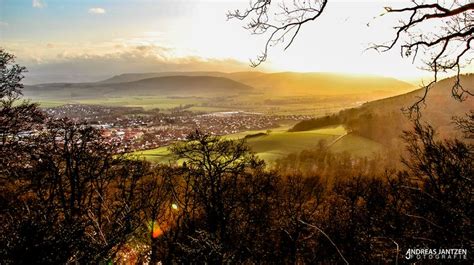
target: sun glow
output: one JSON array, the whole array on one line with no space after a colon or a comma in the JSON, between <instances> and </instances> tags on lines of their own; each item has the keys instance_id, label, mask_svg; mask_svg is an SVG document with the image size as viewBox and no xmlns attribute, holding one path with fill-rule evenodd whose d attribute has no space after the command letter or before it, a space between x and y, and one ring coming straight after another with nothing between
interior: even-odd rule
<instances>
[{"instance_id":1,"label":"sun glow","mask_svg":"<svg viewBox=\"0 0 474 265\"><path fill-rule=\"evenodd\" d=\"M3 6L4 12L0 18L0 35L4 47L17 55L18 59L30 69L31 74L64 72L63 75L74 75L79 66L64 68L64 64L79 65L97 75L108 76L125 72L184 71L220 71L229 72L250 70L249 61L259 55L268 36L252 35L243 28L244 24L240 21L226 21L226 11L246 8L249 1L175 1L165 0L160 2L142 1L138 4L124 3L115 6L110 4L98 5L92 15L88 10L92 7L85 5L83 9L76 6L50 4L40 9L23 10L20 21L15 15L15 4L9 2ZM401 58L398 49L380 54L367 48L372 44L390 41L394 36L393 28L398 22L396 17L382 15L386 7L400 2L374 1L357 2L341 1L331 1L328 5L326 11L318 20L303 27L292 46L285 51L281 45L270 50L268 60L257 69L265 71L334 72L381 75L405 79L419 78L427 73L418 69L419 64L412 64L411 60ZM47 27L53 23L56 27Z\"/></svg>"}]
</instances>

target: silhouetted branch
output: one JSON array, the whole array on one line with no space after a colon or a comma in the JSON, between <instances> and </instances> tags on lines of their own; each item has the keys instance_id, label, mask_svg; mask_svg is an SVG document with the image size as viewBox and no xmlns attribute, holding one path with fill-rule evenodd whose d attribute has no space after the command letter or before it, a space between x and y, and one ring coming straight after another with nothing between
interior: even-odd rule
<instances>
[{"instance_id":1,"label":"silhouetted branch","mask_svg":"<svg viewBox=\"0 0 474 265\"><path fill-rule=\"evenodd\" d=\"M392 50L402 39L406 42L400 45L400 52L402 57L411 57L414 63L419 51L423 51L427 58L424 62L428 69L435 74L433 80L427 84L421 85L425 92L413 105L405 110L411 117L414 113L419 118L421 108L431 87L438 81L438 73L454 71L456 75L452 90L453 97L460 101L473 94L471 89L463 87L460 81L461 68L471 60L470 56L473 50L471 45L474 38L474 4L470 1L453 1L451 6L447 7L437 2L430 4L425 1L413 1L411 6L400 8L385 7L386 12L400 15L409 14L407 21L402 19L400 25L396 26L395 38L387 44L375 45L369 48L384 52ZM303 24L317 19L324 11L328 0L298 0L277 2L269 0L254 0L245 11L236 10L227 14L228 19L250 20L245 27L253 34L269 34L261 55L257 56L257 60L251 60L251 66L256 67L267 59L269 48L285 41L285 37L289 35L290 37L285 46L285 50L293 43ZM438 23L431 26L431 31L425 28L430 23Z\"/></svg>"},{"instance_id":2,"label":"silhouetted branch","mask_svg":"<svg viewBox=\"0 0 474 265\"><path fill-rule=\"evenodd\" d=\"M466 138L470 139L474 139L474 111L470 111L470 113L466 113L464 117L455 117L453 118L454 122L455 123L457 128L463 132Z\"/></svg>"},{"instance_id":3,"label":"silhouetted branch","mask_svg":"<svg viewBox=\"0 0 474 265\"><path fill-rule=\"evenodd\" d=\"M281 43L285 43L285 37L290 36L289 40L286 44L284 50L290 47L294 41L302 26L307 23L315 20L322 14L327 3L327 0L295 0L288 4L289 1L283 1L278 4L269 0L256 0L250 4L250 7L244 11L236 10L227 14L228 19L250 20L245 27L253 34L263 34L268 33L270 34L264 46L262 54L258 56L256 60L251 60L251 66L256 67L267 59L269 48Z\"/></svg>"},{"instance_id":4,"label":"silhouetted branch","mask_svg":"<svg viewBox=\"0 0 474 265\"><path fill-rule=\"evenodd\" d=\"M422 87L425 91L421 97L411 106L404 110L412 117L415 113L417 118L419 118L421 105L425 102L427 94L432 87L438 80L438 74L441 72L447 72L453 70L456 74L455 81L452 87L452 95L457 100L462 101L468 96L474 95L468 88L464 88L460 81L461 68L464 63L463 59L468 60L469 54L472 50L471 43L474 38L474 27L473 23L474 19L474 3L468 2L462 5L461 1L454 1L452 6L448 8L440 5L439 3L431 4L420 4L419 1L411 1L415 6L397 9L386 6L385 10L389 13L407 13L411 14L408 21L401 21L399 26L394 27L397 31L394 39L387 44L379 45L374 45L372 48L378 51L385 52L393 49L402 39L406 39L404 43L400 45L400 53L402 57L411 57L414 62L420 50L430 54L425 61L427 69L434 73L434 79L426 85L424 83ZM431 31L422 28L429 23L439 23L440 26L434 26Z\"/></svg>"},{"instance_id":5,"label":"silhouetted branch","mask_svg":"<svg viewBox=\"0 0 474 265\"><path fill-rule=\"evenodd\" d=\"M336 249L338 253L346 264L350 264L349 263L345 258L342 253L334 242L323 230L316 226L305 222L301 220L298 221L303 224L311 227L316 229L327 238L330 242Z\"/></svg>"}]
</instances>

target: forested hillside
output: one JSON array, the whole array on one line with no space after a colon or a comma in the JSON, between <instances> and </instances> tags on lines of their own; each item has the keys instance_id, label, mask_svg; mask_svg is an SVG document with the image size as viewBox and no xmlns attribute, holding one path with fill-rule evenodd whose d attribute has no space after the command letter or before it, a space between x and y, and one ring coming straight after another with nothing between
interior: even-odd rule
<instances>
[{"instance_id":1,"label":"forested hillside","mask_svg":"<svg viewBox=\"0 0 474 265\"><path fill-rule=\"evenodd\" d=\"M349 131L387 145L394 144L400 140L399 137L403 130L409 129L412 124L408 116L404 114L404 111L418 100L424 93L424 89L420 89L409 93L366 103L360 107L344 110L334 115L303 121L295 125L290 131L302 131L334 125L343 124ZM474 103L473 97L469 97L464 101L460 102L451 97L451 90L455 81L453 77L437 82L430 90L427 96L425 103L421 103L421 121L431 124L441 136L452 136L456 135L455 128L452 118L456 116L462 117L471 110ZM474 74L470 74L461 76L461 84L466 88L470 88L474 87Z\"/></svg>"}]
</instances>

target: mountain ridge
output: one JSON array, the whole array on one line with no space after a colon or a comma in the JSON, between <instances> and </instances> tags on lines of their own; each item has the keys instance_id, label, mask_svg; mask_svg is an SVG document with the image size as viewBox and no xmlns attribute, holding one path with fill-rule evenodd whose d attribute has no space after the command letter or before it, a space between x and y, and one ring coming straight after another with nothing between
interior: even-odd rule
<instances>
[{"instance_id":1,"label":"mountain ridge","mask_svg":"<svg viewBox=\"0 0 474 265\"><path fill-rule=\"evenodd\" d=\"M49 93L58 98L64 97L69 98L104 97L111 96L154 96L158 95L169 96L189 95L190 92L192 96L215 95L224 95L244 93L249 93L254 89L249 86L227 78L222 77L204 76L165 76L143 79L136 81L117 83L62 83L42 84L31 86L25 86L25 96L37 96Z\"/></svg>"},{"instance_id":2,"label":"mountain ridge","mask_svg":"<svg viewBox=\"0 0 474 265\"><path fill-rule=\"evenodd\" d=\"M146 73L123 73L97 83L110 83L129 82L152 77L173 76L193 76L200 75L222 77L228 78L255 88L262 91L284 96L309 94L312 95L329 95L358 94L371 93L380 94L379 98L399 94L413 90L414 86L407 82L390 77L371 75L358 75L338 73L322 72L276 72L272 73L248 71L227 73L223 72L168 72Z\"/></svg>"}]
</instances>

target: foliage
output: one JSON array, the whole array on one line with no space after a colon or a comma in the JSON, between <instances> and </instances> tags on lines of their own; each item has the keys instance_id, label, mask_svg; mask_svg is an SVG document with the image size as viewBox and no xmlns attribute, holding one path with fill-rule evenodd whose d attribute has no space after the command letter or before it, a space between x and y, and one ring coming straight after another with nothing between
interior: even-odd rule
<instances>
[{"instance_id":1,"label":"foliage","mask_svg":"<svg viewBox=\"0 0 474 265\"><path fill-rule=\"evenodd\" d=\"M330 116L325 116L321 118L315 118L308 120L304 120L298 123L289 130L290 132L305 131L320 128L329 126L333 126L341 124L341 121L338 115L332 115Z\"/></svg>"}]
</instances>

